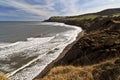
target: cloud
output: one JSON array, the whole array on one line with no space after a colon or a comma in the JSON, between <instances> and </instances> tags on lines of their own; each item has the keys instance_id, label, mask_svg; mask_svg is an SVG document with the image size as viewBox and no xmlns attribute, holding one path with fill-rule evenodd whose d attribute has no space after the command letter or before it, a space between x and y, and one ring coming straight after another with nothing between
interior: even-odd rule
<instances>
[{"instance_id":1,"label":"cloud","mask_svg":"<svg viewBox=\"0 0 120 80\"><path fill-rule=\"evenodd\" d=\"M104 9L108 9L108 8L120 8L119 2L120 3L120 0L91 0L90 2L89 0L85 0L86 2L85 3L81 3L79 10L80 9L80 12L79 12L80 14L85 14L85 13L93 13L93 12L98 12L98 11L104 10ZM88 2L89 1L89 2Z\"/></svg>"},{"instance_id":2,"label":"cloud","mask_svg":"<svg viewBox=\"0 0 120 80\"><path fill-rule=\"evenodd\" d=\"M21 19L21 15L24 19L28 20L31 19L31 20L33 19L40 20L48 18L51 16L64 16L69 15L67 16L73 15L77 15L85 13L96 12L107 8L111 8L120 7L119 5L120 1L120 0L66 0L68 1L64 0L0 0L0 6L5 7L11 7L16 9L14 10L10 9L9 11L7 8L5 13L4 11L6 10L2 10L0 7L0 16L9 17L14 17L12 18L16 17L18 20Z\"/></svg>"},{"instance_id":3,"label":"cloud","mask_svg":"<svg viewBox=\"0 0 120 80\"><path fill-rule=\"evenodd\" d=\"M54 12L50 13L52 12L50 12L51 8L48 9L49 11L48 10L47 12L47 8L51 6L47 5L48 6L43 6L37 5L39 6L35 5L35 6L28 4L20 2L19 2L15 0L11 1L13 0L9 1L11 0L4 0L7 1L3 3L6 4L8 6L9 6L19 9L17 10L22 10L26 12L30 13L41 16L46 17L49 15L49 17L52 13L57 14Z\"/></svg>"},{"instance_id":4,"label":"cloud","mask_svg":"<svg viewBox=\"0 0 120 80\"><path fill-rule=\"evenodd\" d=\"M44 0L44 3L46 4L32 4L28 3L31 1L29 0L28 1L27 3L26 0L19 0L21 1L15 0L2 0L1 2L0 0L0 5L10 7L16 8L18 10L16 11L12 11L15 15L13 16L16 16L20 14L21 13L26 13L22 15L29 14L36 15L41 18L41 17L43 18L47 18L51 16L58 15L70 15L74 14L74 15L78 12L78 8L77 7L79 6L76 6L77 1L80 1L78 0L71 0L67 1L63 0ZM65 8L59 9L61 10L57 10L54 8L58 6L57 4L61 5ZM43 0L33 0L33 2L38 3L39 3ZM7 13L4 14L5 17L5 15L10 16L11 11L10 13L9 11L9 14ZM2 12L1 14L3 15Z\"/></svg>"},{"instance_id":5,"label":"cloud","mask_svg":"<svg viewBox=\"0 0 120 80\"><path fill-rule=\"evenodd\" d=\"M77 2L80 0L70 0L68 1L64 0L60 0L61 4L64 6L63 10L60 11L64 13L64 15L74 15L78 14L79 10L80 5L79 7L77 4Z\"/></svg>"}]
</instances>

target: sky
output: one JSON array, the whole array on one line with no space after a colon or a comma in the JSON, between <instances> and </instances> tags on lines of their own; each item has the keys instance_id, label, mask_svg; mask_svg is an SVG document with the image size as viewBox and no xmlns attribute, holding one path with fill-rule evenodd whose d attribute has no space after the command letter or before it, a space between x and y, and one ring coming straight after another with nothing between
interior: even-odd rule
<instances>
[{"instance_id":1,"label":"sky","mask_svg":"<svg viewBox=\"0 0 120 80\"><path fill-rule=\"evenodd\" d=\"M39 21L47 19L52 16L69 16L78 15L82 14L95 12L110 8L120 8L120 0L0 0L0 21Z\"/></svg>"}]
</instances>

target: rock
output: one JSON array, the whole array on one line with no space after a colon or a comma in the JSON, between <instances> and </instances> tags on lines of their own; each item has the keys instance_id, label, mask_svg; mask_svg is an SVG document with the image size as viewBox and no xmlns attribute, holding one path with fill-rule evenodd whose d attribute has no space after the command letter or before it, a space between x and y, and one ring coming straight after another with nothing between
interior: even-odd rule
<instances>
[{"instance_id":1,"label":"rock","mask_svg":"<svg viewBox=\"0 0 120 80\"><path fill-rule=\"evenodd\" d=\"M120 65L120 59L117 59L115 62L115 64Z\"/></svg>"}]
</instances>

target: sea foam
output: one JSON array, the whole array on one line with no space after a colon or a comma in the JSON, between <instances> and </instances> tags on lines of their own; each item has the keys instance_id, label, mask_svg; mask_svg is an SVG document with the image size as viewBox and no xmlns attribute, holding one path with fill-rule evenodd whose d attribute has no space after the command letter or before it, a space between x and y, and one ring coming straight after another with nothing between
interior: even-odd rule
<instances>
[{"instance_id":1,"label":"sea foam","mask_svg":"<svg viewBox=\"0 0 120 80\"><path fill-rule=\"evenodd\" d=\"M1 46L0 47L0 61L3 61L7 63L0 63L1 66L0 69L5 71L7 76L8 76L10 80L31 80L41 72L47 65L48 64L58 57L60 54L68 44L70 44L74 41L75 41L78 34L78 33L82 31L82 29L78 27L74 26L66 25L63 23L41 23L42 25L46 25L61 26L72 28L74 29L70 30L69 30L65 32L59 33L51 37L37 38L28 38L27 41L20 41L13 43ZM21 64L22 61L27 63L22 64L24 63ZM15 60L13 59L16 58ZM16 60L19 59L21 60ZM17 65L17 69L16 67ZM22 65L19 65L20 64Z\"/></svg>"}]
</instances>

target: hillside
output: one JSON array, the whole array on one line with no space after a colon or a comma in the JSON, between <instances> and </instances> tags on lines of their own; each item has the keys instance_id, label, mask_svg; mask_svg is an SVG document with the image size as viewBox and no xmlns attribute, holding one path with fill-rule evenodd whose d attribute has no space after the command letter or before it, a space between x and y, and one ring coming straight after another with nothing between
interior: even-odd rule
<instances>
[{"instance_id":1,"label":"hillside","mask_svg":"<svg viewBox=\"0 0 120 80\"><path fill-rule=\"evenodd\" d=\"M73 18L75 17L59 17L62 18L58 20L56 17L53 17L47 20L48 21L54 21L63 22L67 24L76 25L82 27L85 32L86 30L86 34L77 41L67 53L58 60L50 65L50 72L44 72L37 77L36 80L120 80L120 19L119 15L115 16L111 13L109 12L113 11L114 14L118 14L119 13L119 9L114 9L116 10L110 9L95 13L92 14L97 14L101 15L94 18L93 17L88 19L88 15L90 18L91 14L89 15L87 13L87 18L86 20L86 15L84 15L84 19L81 20L79 16L77 18L76 15L74 21ZM106 17L105 16L104 18L102 13L105 13ZM108 13L111 15L113 16L109 16ZM83 15L82 16L83 18ZM43 76L40 76L41 75Z\"/></svg>"},{"instance_id":2,"label":"hillside","mask_svg":"<svg viewBox=\"0 0 120 80\"><path fill-rule=\"evenodd\" d=\"M73 25L81 26L84 30L89 30L89 31L91 30L87 28L90 27L93 22L93 25L95 20L97 21L99 21L95 19L102 19L101 20L102 22L103 20L102 21L103 18L110 19L112 17L116 17L120 16L120 8L116 8L114 9L109 9L101 11L100 12L87 14L75 16L65 16L67 17L59 16L55 16L51 17L47 20L44 21L47 22L60 22L68 24Z\"/></svg>"}]
</instances>

